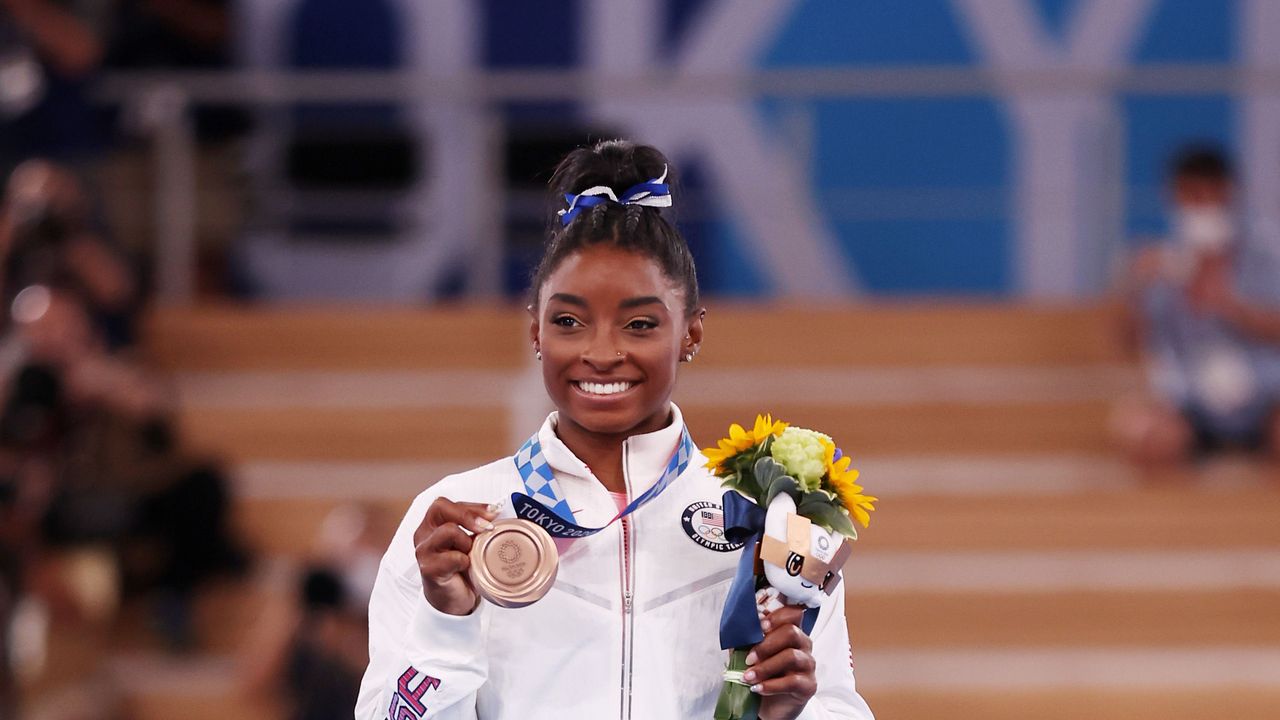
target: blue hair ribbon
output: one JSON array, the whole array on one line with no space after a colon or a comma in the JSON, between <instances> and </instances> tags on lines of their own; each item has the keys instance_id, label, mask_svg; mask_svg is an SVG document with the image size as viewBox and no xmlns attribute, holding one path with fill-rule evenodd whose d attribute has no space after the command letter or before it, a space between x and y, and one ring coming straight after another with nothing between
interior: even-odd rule
<instances>
[{"instance_id":1,"label":"blue hair ribbon","mask_svg":"<svg viewBox=\"0 0 1280 720\"><path fill-rule=\"evenodd\" d=\"M609 201L623 205L637 205L649 207L670 207L672 203L669 184L665 182L668 172L665 166L662 174L658 177L633 186L624 191L619 198L610 187L602 185L591 187L577 194L564 194L565 199L568 204L567 209L557 211L563 226L568 226L583 209L593 207Z\"/></svg>"}]
</instances>

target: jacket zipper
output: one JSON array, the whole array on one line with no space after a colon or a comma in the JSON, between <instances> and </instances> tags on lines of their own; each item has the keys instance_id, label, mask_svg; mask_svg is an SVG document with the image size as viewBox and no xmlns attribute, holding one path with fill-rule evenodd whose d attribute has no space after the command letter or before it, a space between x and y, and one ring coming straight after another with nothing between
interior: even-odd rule
<instances>
[{"instance_id":1,"label":"jacket zipper","mask_svg":"<svg viewBox=\"0 0 1280 720\"><path fill-rule=\"evenodd\" d=\"M621 524L621 548L620 546L623 610L622 639L620 716L622 720L629 720L631 715L631 678L634 588L633 587L634 565L634 532L629 518L623 517ZM622 460L624 484L629 498L631 497L631 486L628 475L628 448L624 442Z\"/></svg>"}]
</instances>

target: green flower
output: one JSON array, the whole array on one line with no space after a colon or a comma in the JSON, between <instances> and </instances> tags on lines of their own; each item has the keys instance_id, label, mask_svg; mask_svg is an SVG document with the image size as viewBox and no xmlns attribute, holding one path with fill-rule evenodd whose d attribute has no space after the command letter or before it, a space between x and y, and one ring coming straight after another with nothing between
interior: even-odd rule
<instances>
[{"instance_id":1,"label":"green flower","mask_svg":"<svg viewBox=\"0 0 1280 720\"><path fill-rule=\"evenodd\" d=\"M815 491L820 489L822 479L826 471L826 447L831 441L830 436L811 430L792 426L787 428L774 441L771 448L771 455L779 463L798 481L804 491Z\"/></svg>"}]
</instances>

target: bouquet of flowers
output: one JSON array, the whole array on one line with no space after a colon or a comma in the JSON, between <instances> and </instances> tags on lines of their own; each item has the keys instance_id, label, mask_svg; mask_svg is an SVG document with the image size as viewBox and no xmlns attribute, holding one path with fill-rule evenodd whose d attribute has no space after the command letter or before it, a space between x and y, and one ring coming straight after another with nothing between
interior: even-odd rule
<instances>
[{"instance_id":1,"label":"bouquet of flowers","mask_svg":"<svg viewBox=\"0 0 1280 720\"><path fill-rule=\"evenodd\" d=\"M777 608L784 601L806 606L804 631L811 632L821 601L838 587L841 567L849 554L849 542L858 538L854 521L867 528L877 498L866 495L857 483L859 474L829 436L760 415L749 430L734 423L716 448L703 449L708 469L723 480L726 537L745 546L720 622L721 647L732 649L723 687L715 712L714 720L755 720L760 700L742 680L749 650L763 638L759 612Z\"/></svg>"}]
</instances>

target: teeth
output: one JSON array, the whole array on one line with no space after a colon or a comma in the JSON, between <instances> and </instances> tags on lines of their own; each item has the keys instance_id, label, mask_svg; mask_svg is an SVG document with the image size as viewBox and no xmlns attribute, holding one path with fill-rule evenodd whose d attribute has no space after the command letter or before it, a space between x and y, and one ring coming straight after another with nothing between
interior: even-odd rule
<instances>
[{"instance_id":1,"label":"teeth","mask_svg":"<svg viewBox=\"0 0 1280 720\"><path fill-rule=\"evenodd\" d=\"M625 382L606 383L608 384L588 382L579 382L578 387L586 393L597 395L610 395L622 392L629 389L633 383Z\"/></svg>"}]
</instances>

